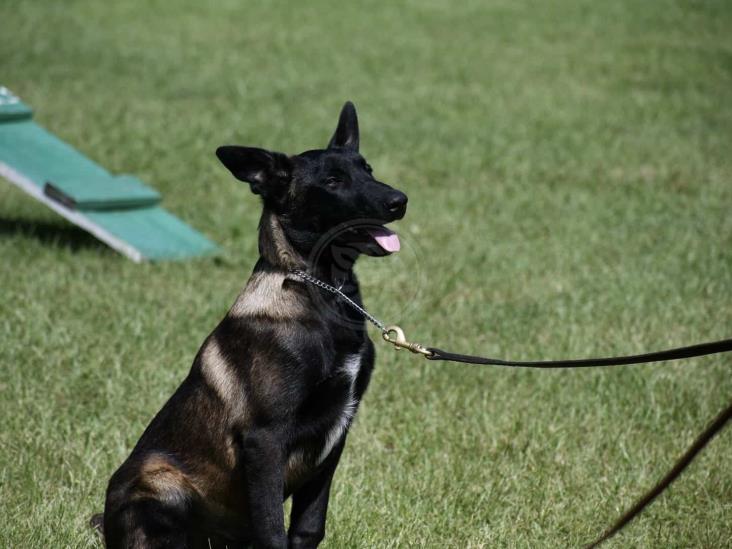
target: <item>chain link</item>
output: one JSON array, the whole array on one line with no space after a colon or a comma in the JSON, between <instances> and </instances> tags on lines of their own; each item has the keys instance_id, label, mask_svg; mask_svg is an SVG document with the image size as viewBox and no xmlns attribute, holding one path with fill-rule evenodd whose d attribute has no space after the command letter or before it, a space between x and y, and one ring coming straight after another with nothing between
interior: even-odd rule
<instances>
[{"instance_id":1,"label":"chain link","mask_svg":"<svg viewBox=\"0 0 732 549\"><path fill-rule=\"evenodd\" d=\"M299 269L292 269L290 272L303 280L308 282L320 288L337 295L343 299L346 303L359 312L369 321L380 330L382 334L387 333L386 327L383 323L360 306L339 289L322 281L315 277Z\"/></svg>"}]
</instances>

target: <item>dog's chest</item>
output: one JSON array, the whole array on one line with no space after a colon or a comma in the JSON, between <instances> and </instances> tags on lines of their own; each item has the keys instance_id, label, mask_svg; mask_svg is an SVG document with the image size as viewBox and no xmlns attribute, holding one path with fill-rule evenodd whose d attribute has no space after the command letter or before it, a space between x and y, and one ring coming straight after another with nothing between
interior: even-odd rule
<instances>
[{"instance_id":1,"label":"dog's chest","mask_svg":"<svg viewBox=\"0 0 732 549\"><path fill-rule=\"evenodd\" d=\"M318 463L322 462L329 454L337 442L348 428L356 411L358 404L355 394L355 385L362 363L362 353L347 354L338 368L338 375L344 377L348 385L347 394L344 403L327 432L324 445L318 458Z\"/></svg>"},{"instance_id":2,"label":"dog's chest","mask_svg":"<svg viewBox=\"0 0 732 549\"><path fill-rule=\"evenodd\" d=\"M317 426L311 439L296 447L290 453L286 469L286 483L291 486L296 485L327 458L347 431L357 410L358 400L356 393L356 383L363 364L363 352L344 354L333 371L332 382L339 389L324 392L313 397L322 408L319 417L309 417L311 424Z\"/></svg>"}]
</instances>

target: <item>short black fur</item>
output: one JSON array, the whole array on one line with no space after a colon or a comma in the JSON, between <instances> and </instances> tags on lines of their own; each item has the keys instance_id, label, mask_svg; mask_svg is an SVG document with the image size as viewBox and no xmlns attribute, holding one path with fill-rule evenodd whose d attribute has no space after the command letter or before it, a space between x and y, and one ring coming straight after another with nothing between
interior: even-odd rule
<instances>
[{"instance_id":1,"label":"short black fur","mask_svg":"<svg viewBox=\"0 0 732 549\"><path fill-rule=\"evenodd\" d=\"M339 232L326 246L359 241L356 251L334 266L332 253L313 254L325 234L337 227L365 218L380 226L403 217L408 197L374 178L370 166L360 154L356 108L349 102L343 107L336 130L327 148L291 156L255 148L228 146L217 149L217 156L235 177L249 183L252 191L262 197L263 211L259 232L260 257L247 284L226 316L203 343L185 380L153 419L127 459L110 479L103 518L96 515L92 522L103 532L107 548L210 547L316 547L324 537L329 488L356 408L368 386L374 363L374 350L360 314L339 305L333 295L312 288L290 273L293 268L306 269L328 283L349 281L344 290L357 304L362 302L352 266L359 253L376 256L386 253L359 228ZM293 496L289 531L285 531L283 499Z\"/></svg>"}]
</instances>

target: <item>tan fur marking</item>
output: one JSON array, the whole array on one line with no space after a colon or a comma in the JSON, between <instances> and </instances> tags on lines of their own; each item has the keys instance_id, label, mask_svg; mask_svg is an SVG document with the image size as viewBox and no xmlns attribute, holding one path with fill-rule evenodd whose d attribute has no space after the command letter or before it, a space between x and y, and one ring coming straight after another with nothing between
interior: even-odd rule
<instances>
[{"instance_id":1,"label":"tan fur marking","mask_svg":"<svg viewBox=\"0 0 732 549\"><path fill-rule=\"evenodd\" d=\"M236 466L237 460L237 454L233 437L230 435L226 437L226 441L225 458L226 466L232 469Z\"/></svg>"},{"instance_id":2,"label":"tan fur marking","mask_svg":"<svg viewBox=\"0 0 732 549\"><path fill-rule=\"evenodd\" d=\"M185 474L176 467L164 456L160 454L151 454L145 461L141 468L138 484L138 497L144 497L151 494L160 500L175 503L188 499L195 494L195 489Z\"/></svg>"},{"instance_id":3,"label":"tan fur marking","mask_svg":"<svg viewBox=\"0 0 732 549\"><path fill-rule=\"evenodd\" d=\"M277 272L269 273L260 272L252 276L230 310L230 315L237 318L249 316L264 316L280 320L297 318L303 316L306 311L302 296L292 289L283 287L287 274Z\"/></svg>"},{"instance_id":4,"label":"tan fur marking","mask_svg":"<svg viewBox=\"0 0 732 549\"><path fill-rule=\"evenodd\" d=\"M227 403L240 395L234 395L234 392L240 389L238 380L232 370L231 366L227 363L215 338L211 337L206 343L201 356L201 369L204 377L208 383L222 400Z\"/></svg>"},{"instance_id":5,"label":"tan fur marking","mask_svg":"<svg viewBox=\"0 0 732 549\"><path fill-rule=\"evenodd\" d=\"M288 489L292 489L298 486L302 481L306 474L310 471L311 467L306 462L304 452L300 449L295 449L289 456L285 467L284 476L285 484Z\"/></svg>"},{"instance_id":6,"label":"tan fur marking","mask_svg":"<svg viewBox=\"0 0 732 549\"><path fill-rule=\"evenodd\" d=\"M234 415L237 421L241 422L245 419L247 405L245 392L240 380L234 371L234 366L225 359L215 338L210 338L206 343L201 355L201 372L208 385L212 387L230 413Z\"/></svg>"},{"instance_id":7,"label":"tan fur marking","mask_svg":"<svg viewBox=\"0 0 732 549\"><path fill-rule=\"evenodd\" d=\"M260 221L260 243L263 237L269 241L268 245L262 246L261 253L271 264L280 266L286 269L302 268L304 263L301 257L292 247L286 236L279 220L275 214L266 209L262 213Z\"/></svg>"}]
</instances>

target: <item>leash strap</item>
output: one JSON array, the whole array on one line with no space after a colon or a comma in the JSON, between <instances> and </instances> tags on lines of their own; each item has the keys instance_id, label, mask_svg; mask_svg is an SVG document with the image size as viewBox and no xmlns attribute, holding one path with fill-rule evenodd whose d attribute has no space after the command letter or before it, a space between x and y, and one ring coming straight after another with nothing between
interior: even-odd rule
<instances>
[{"instance_id":1,"label":"leash strap","mask_svg":"<svg viewBox=\"0 0 732 549\"><path fill-rule=\"evenodd\" d=\"M585 547L585 549L593 549L620 531L658 497L686 468L709 442L716 435L725 427L726 423L732 419L732 401L726 408L718 414L715 418L686 451L675 463L673 467L668 473L640 498L597 539Z\"/></svg>"},{"instance_id":2,"label":"leash strap","mask_svg":"<svg viewBox=\"0 0 732 549\"><path fill-rule=\"evenodd\" d=\"M577 368L637 364L682 359L732 351L732 339L717 341L643 354L617 357L564 360L536 361L514 361L453 353L431 347L426 348L430 354L424 354L428 360L438 360L485 365L550 369L559 368Z\"/></svg>"}]
</instances>

